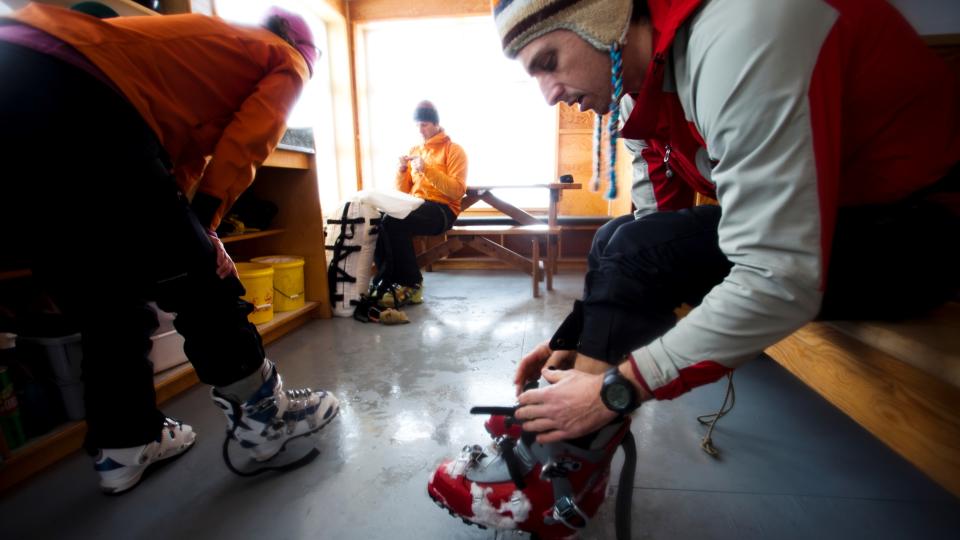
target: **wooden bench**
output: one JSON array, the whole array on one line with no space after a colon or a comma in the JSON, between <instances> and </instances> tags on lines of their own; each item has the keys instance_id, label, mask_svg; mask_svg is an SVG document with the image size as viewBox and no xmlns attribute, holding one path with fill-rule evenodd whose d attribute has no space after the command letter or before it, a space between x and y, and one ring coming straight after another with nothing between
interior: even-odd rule
<instances>
[{"instance_id":1,"label":"wooden bench","mask_svg":"<svg viewBox=\"0 0 960 540\"><path fill-rule=\"evenodd\" d=\"M553 246L561 228L541 225L486 225L456 226L444 233L442 241L438 244L428 248L417 255L417 262L420 267L430 267L434 262L468 246L520 270L531 276L533 296L539 298L539 282L545 279L547 291L553 291L552 281L556 256ZM528 258L488 238L490 236L522 236L531 238L531 256ZM546 260L541 256L546 247Z\"/></svg>"},{"instance_id":2,"label":"wooden bench","mask_svg":"<svg viewBox=\"0 0 960 540\"><path fill-rule=\"evenodd\" d=\"M862 321L820 322L809 324L767 350L767 354L954 495L960 497L960 303L951 302L925 317L896 323ZM925 36L926 43L946 61L954 73L960 75L960 34Z\"/></svg>"},{"instance_id":3,"label":"wooden bench","mask_svg":"<svg viewBox=\"0 0 960 540\"><path fill-rule=\"evenodd\" d=\"M861 321L817 322L809 324L767 350L767 354L939 484L960 498L960 303L951 302L925 317L894 323Z\"/></svg>"},{"instance_id":4,"label":"wooden bench","mask_svg":"<svg viewBox=\"0 0 960 540\"><path fill-rule=\"evenodd\" d=\"M421 248L417 258L418 265L430 271L434 262L468 246L531 275L533 284L533 297L539 297L539 283L545 274L547 291L553 291L552 278L557 269L558 242L561 229L558 224L558 204L564 190L580 189L581 185L576 183L554 182L555 183L520 185L469 185L461 202L461 210L465 210L475 204L482 201L519 225L456 226L444 234L439 244ZM526 211L496 196L492 191L505 189L548 189L549 201L546 225ZM527 258L488 238L491 236L525 236L531 239L531 257ZM427 240L415 240L421 246L434 243ZM543 246L546 246L546 260L542 261Z\"/></svg>"}]
</instances>

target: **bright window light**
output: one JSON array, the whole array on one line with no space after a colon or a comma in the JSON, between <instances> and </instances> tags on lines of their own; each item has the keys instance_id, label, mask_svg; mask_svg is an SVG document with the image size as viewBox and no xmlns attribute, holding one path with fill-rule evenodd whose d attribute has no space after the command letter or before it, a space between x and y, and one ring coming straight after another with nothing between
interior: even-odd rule
<instances>
[{"instance_id":1,"label":"bright window light","mask_svg":"<svg viewBox=\"0 0 960 540\"><path fill-rule=\"evenodd\" d=\"M397 158L422 141L413 121L413 111L419 100L428 99L436 105L442 126L454 142L462 145L468 157L468 185L537 184L555 182L557 131L556 110L546 105L535 81L526 74L519 62L508 59L503 55L492 19L485 17L426 19L366 23L360 26L357 37L357 62L360 123L363 148L363 175L365 187L394 189ZM507 189L497 192L498 196L524 208L547 208L549 195L546 189L522 190Z\"/></svg>"},{"instance_id":2,"label":"bright window light","mask_svg":"<svg viewBox=\"0 0 960 540\"><path fill-rule=\"evenodd\" d=\"M331 79L328 34L326 25L311 8L309 0L216 0L216 14L225 20L240 24L255 26L260 25L268 8L275 5L303 16L313 34L314 44L320 51L311 80L305 85L287 120L287 127L292 130L303 131L305 127L312 129L320 196L324 208L334 208L342 196L343 191L338 174L338 158L333 109L333 83ZM351 180L349 188L355 189L355 181ZM354 156L350 151L349 159L352 163Z\"/></svg>"},{"instance_id":3,"label":"bright window light","mask_svg":"<svg viewBox=\"0 0 960 540\"><path fill-rule=\"evenodd\" d=\"M249 26L259 26L263 21L265 14L271 6L277 6L292 12L301 14L307 22L314 37L314 42L321 53L314 69L323 73L316 73L305 86L301 94L301 98L290 112L287 122L289 128L315 127L323 111L329 108L328 100L315 99L311 97L320 94L328 94L329 76L324 70L327 38L325 26L314 19L305 8L303 0L218 0L216 3L217 15L227 21Z\"/></svg>"}]
</instances>

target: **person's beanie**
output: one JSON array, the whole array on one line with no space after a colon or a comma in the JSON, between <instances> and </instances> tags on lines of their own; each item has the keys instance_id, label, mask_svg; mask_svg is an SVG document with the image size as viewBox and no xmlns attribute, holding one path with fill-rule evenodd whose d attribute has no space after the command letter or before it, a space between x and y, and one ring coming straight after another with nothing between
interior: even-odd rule
<instances>
[{"instance_id":1,"label":"person's beanie","mask_svg":"<svg viewBox=\"0 0 960 540\"><path fill-rule=\"evenodd\" d=\"M86 1L71 5L69 9L102 19L106 19L118 17L119 15L116 11L103 3L92 1Z\"/></svg>"},{"instance_id":2,"label":"person's beanie","mask_svg":"<svg viewBox=\"0 0 960 540\"><path fill-rule=\"evenodd\" d=\"M276 32L269 22L272 18L280 18L284 23L284 27L281 31L285 34L280 36L289 42L303 56L312 77L314 70L314 65L318 56L318 52L313 39L313 34L305 20L301 16L275 6L268 10L264 26Z\"/></svg>"},{"instance_id":3,"label":"person's beanie","mask_svg":"<svg viewBox=\"0 0 960 540\"><path fill-rule=\"evenodd\" d=\"M491 0L494 18L504 52L510 58L516 57L520 50L536 38L553 31L563 29L573 31L600 51L608 51L614 43L620 43L624 40L632 12L633 0Z\"/></svg>"},{"instance_id":4,"label":"person's beanie","mask_svg":"<svg viewBox=\"0 0 960 540\"><path fill-rule=\"evenodd\" d=\"M414 113L414 122L428 122L439 125L439 118L438 113L434 105L430 101L424 100L417 104Z\"/></svg>"}]
</instances>

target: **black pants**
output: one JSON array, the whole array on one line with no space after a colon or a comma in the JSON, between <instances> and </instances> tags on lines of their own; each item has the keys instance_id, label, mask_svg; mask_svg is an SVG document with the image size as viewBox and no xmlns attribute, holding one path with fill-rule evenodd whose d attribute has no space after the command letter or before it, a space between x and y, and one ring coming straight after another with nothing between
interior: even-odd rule
<instances>
[{"instance_id":1,"label":"black pants","mask_svg":"<svg viewBox=\"0 0 960 540\"><path fill-rule=\"evenodd\" d=\"M375 262L377 269L377 274L373 280L374 284L413 286L422 283L422 275L416 260L416 255L412 242L412 237L418 235L439 235L452 227L456 217L447 205L431 201L426 201L402 220L388 216L384 217L375 250Z\"/></svg>"},{"instance_id":2,"label":"black pants","mask_svg":"<svg viewBox=\"0 0 960 540\"><path fill-rule=\"evenodd\" d=\"M631 214L612 220L597 231L589 255L584 297L576 318L581 324L578 352L613 363L665 333L676 323L674 309L684 303L695 307L711 289L725 278L732 266L719 249L717 229L721 213L719 206L701 206L681 211L650 214L636 221ZM842 209L838 216L826 288L818 320L861 319L897 319L917 315L948 300L960 284L960 262L958 258L960 219L942 207L917 196L896 204ZM952 174L937 184L945 189L955 190L960 171L956 166ZM576 337L565 336L565 343L576 343ZM571 324L566 323L561 329L569 333Z\"/></svg>"},{"instance_id":3,"label":"black pants","mask_svg":"<svg viewBox=\"0 0 960 540\"><path fill-rule=\"evenodd\" d=\"M147 357L151 346L150 336L159 324L146 302L154 299L163 310L177 313L174 325L185 338L185 351L203 383L225 386L255 372L263 362L264 353L259 333L245 318L253 307L238 298L244 291L239 279L218 279L214 248L176 185L163 148L136 110L119 94L82 70L32 50L0 42L0 150L3 235L15 237L7 244L29 255L35 276L81 330L88 433L87 449L136 446L157 439L164 416L156 408L152 366Z\"/></svg>"}]
</instances>

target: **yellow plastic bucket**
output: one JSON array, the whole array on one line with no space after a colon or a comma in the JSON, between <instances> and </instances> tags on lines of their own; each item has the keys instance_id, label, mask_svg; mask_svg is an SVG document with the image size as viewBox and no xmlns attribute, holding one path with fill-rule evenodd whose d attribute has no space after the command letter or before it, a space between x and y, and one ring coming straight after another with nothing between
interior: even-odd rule
<instances>
[{"instance_id":1,"label":"yellow plastic bucket","mask_svg":"<svg viewBox=\"0 0 960 540\"><path fill-rule=\"evenodd\" d=\"M273 298L273 280L274 270L272 266L266 264L241 262L236 264L240 279L246 291L242 298L254 305L255 310L248 315L248 320L254 324L261 324L272 320L274 313Z\"/></svg>"},{"instance_id":2,"label":"yellow plastic bucket","mask_svg":"<svg viewBox=\"0 0 960 540\"><path fill-rule=\"evenodd\" d=\"M279 312L292 311L303 307L305 302L304 285L304 258L295 256L275 255L253 258L252 262L271 265L274 270L273 280L274 298L274 309Z\"/></svg>"}]
</instances>

